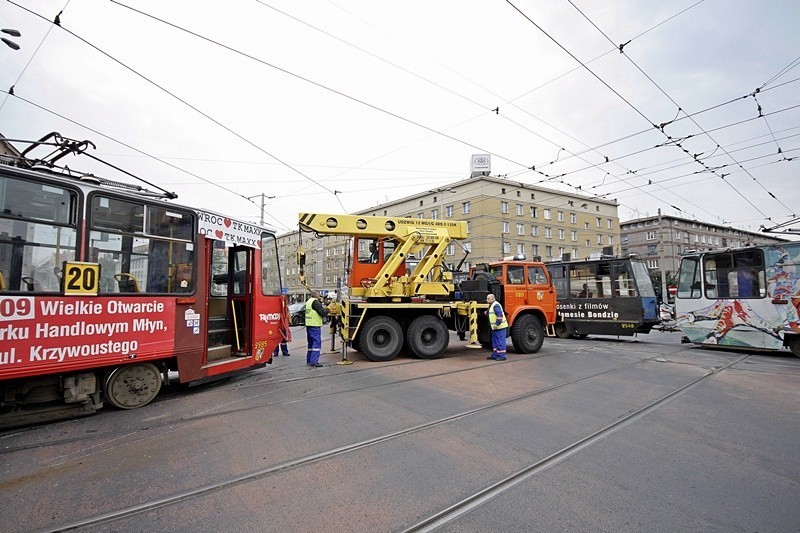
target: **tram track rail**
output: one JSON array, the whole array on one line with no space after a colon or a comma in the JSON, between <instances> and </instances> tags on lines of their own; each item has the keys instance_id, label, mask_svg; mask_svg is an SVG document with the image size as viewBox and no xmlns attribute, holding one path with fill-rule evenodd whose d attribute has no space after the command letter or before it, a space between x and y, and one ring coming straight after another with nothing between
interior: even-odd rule
<instances>
[{"instance_id":1,"label":"tram track rail","mask_svg":"<svg viewBox=\"0 0 800 533\"><path fill-rule=\"evenodd\" d=\"M296 468L302 467L374 446L496 409L634 366L644 364L658 358L651 357L538 389L532 391L370 438L265 467L243 474L183 491L146 502L78 520L46 531L68 531L106 525L147 512L153 511L216 492L230 489ZM574 442L544 458L432 515L421 520L403 531L431 531L450 522L539 473L553 466L619 430L630 425L713 376L732 367L748 358L747 354L723 366L715 367L696 378L638 409Z\"/></svg>"},{"instance_id":2,"label":"tram track rail","mask_svg":"<svg viewBox=\"0 0 800 533\"><path fill-rule=\"evenodd\" d=\"M320 390L303 392L304 397L294 397L277 401L271 401L234 409L220 410L140 425L123 431L103 432L96 432L78 437L63 438L58 440L17 446L0 447L0 456L16 452L104 439L120 437L166 427L173 429L175 425L187 424L220 417L305 401L312 401L332 396L398 385L484 369L498 363L481 363L472 367L452 370L359 387L316 394ZM309 379L318 380L343 375L341 374L316 374L307 378L288 379L269 383L293 383L299 380ZM545 354L541 353L518 358L507 362L513 364L549 356L563 354L563 352ZM648 358L611 369L616 370L643 363L654 358ZM263 395L280 394L282 390L270 390ZM348 371L348 373L363 372L371 369L366 368ZM403 364L424 364L424 360L407 362ZM252 400L252 396L235 402L239 403ZM573 382L565 382L564 387ZM383 370L386 366L382 366L379 370ZM401 366L397 364L389 366Z\"/></svg>"},{"instance_id":3,"label":"tram track rail","mask_svg":"<svg viewBox=\"0 0 800 533\"><path fill-rule=\"evenodd\" d=\"M616 432L632 424L684 394L709 378L742 362L751 356L747 354L721 367L715 368L686 384L634 411L620 419L572 443L542 459L523 468L501 480L474 493L444 509L423 519L409 527L400 531L404 533L430 532L453 522L462 516L483 505L536 475L552 467Z\"/></svg>"}]
</instances>

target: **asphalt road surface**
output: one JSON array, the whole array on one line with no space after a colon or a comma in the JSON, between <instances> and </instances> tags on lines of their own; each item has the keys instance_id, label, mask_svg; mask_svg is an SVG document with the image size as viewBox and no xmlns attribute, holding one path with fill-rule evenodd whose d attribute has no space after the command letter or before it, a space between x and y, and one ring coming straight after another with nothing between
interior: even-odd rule
<instances>
[{"instance_id":1,"label":"asphalt road surface","mask_svg":"<svg viewBox=\"0 0 800 533\"><path fill-rule=\"evenodd\" d=\"M423 361L404 354L390 363L372 363L350 350L351 365L338 365L343 353L324 354L322 368L306 367L304 328L294 326L290 354L264 369L220 382L181 390L166 389L151 405L129 411L108 409L91 417L0 433L0 522L3 532L66 530L97 531L312 531L316 532L451 531L800 531L800 359L786 353L769 355L701 349L680 343L680 334L656 332L636 338L547 339L540 353L520 356L510 349L508 362L487 361L488 350L469 350L454 336L444 358Z\"/></svg>"}]
</instances>

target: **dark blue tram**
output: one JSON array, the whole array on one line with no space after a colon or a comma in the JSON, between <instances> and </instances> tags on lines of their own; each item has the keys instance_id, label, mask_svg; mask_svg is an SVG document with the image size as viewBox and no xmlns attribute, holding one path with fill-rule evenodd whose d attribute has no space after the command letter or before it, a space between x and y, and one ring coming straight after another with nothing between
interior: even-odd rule
<instances>
[{"instance_id":1,"label":"dark blue tram","mask_svg":"<svg viewBox=\"0 0 800 533\"><path fill-rule=\"evenodd\" d=\"M630 336L639 333L647 333L660 322L657 297L644 262L636 258L607 258L548 262L547 267L557 293L557 318L554 328L556 336L562 338L577 337L581 338L591 334Z\"/></svg>"}]
</instances>

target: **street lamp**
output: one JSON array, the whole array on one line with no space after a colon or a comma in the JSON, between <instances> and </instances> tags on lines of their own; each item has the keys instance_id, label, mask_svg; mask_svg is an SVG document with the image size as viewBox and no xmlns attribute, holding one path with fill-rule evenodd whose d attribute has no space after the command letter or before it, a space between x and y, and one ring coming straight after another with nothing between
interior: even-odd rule
<instances>
[{"instance_id":1,"label":"street lamp","mask_svg":"<svg viewBox=\"0 0 800 533\"><path fill-rule=\"evenodd\" d=\"M251 200L254 198L261 197L260 214L260 221L259 223L262 227L264 224L264 219L265 199L273 199L277 196L268 196L263 193L249 197L246 197L246 199Z\"/></svg>"},{"instance_id":2,"label":"street lamp","mask_svg":"<svg viewBox=\"0 0 800 533\"><path fill-rule=\"evenodd\" d=\"M15 50L19 50L20 46L15 42L5 37L0 37L0 39L4 43L9 47ZM21 33L15 29L2 29L0 32L10 35L14 37L21 37Z\"/></svg>"}]
</instances>

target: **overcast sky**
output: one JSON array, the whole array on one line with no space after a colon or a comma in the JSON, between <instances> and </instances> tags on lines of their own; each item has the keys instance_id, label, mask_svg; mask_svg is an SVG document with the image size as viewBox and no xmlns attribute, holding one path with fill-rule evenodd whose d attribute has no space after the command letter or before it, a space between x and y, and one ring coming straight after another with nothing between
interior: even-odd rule
<instances>
[{"instance_id":1,"label":"overcast sky","mask_svg":"<svg viewBox=\"0 0 800 533\"><path fill-rule=\"evenodd\" d=\"M468 178L471 154L491 153L493 176L617 200L622 221L661 212L751 230L786 222L800 213L800 3L796 1L695 0L633 1L557 0L303 0L164 1L122 0L4 0L0 5L0 27L21 30L19 52L0 44L0 133L9 138L36 139L52 131L97 145L93 154L179 195L178 203L259 221L260 193L267 196L265 222L280 232L296 227L297 211L352 212ZM66 165L115 179L123 177L81 158L67 157ZM51 23L60 11L60 27Z\"/></svg>"}]
</instances>

